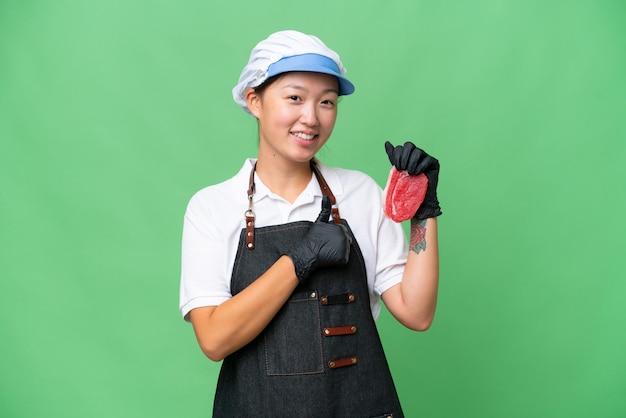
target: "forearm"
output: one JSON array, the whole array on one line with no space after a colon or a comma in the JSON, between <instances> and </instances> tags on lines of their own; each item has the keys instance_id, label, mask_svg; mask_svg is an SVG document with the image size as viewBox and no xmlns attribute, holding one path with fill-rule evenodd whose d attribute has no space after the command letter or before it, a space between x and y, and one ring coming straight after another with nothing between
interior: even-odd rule
<instances>
[{"instance_id":1,"label":"forearm","mask_svg":"<svg viewBox=\"0 0 626 418\"><path fill-rule=\"evenodd\" d=\"M242 291L227 301L216 307L198 308L191 311L190 316L199 345L205 354L213 360L218 361L241 348L258 336L274 317L288 299L299 282L295 274L293 264L288 257L283 256L268 270L260 277Z\"/></svg>"},{"instance_id":2,"label":"forearm","mask_svg":"<svg viewBox=\"0 0 626 418\"><path fill-rule=\"evenodd\" d=\"M411 329L423 331L429 328L433 320L436 307L438 288L439 268L437 218L430 218L425 221L417 222L412 221L410 247L407 261L403 275L402 282L387 291L383 295L383 300L390 311L401 323Z\"/></svg>"}]
</instances>

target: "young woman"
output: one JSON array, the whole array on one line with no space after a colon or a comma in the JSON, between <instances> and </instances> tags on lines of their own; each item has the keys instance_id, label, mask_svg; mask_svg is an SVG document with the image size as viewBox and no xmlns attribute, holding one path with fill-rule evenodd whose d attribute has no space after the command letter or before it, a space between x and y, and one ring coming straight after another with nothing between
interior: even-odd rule
<instances>
[{"instance_id":1,"label":"young woman","mask_svg":"<svg viewBox=\"0 0 626 418\"><path fill-rule=\"evenodd\" d=\"M371 178L361 172L328 167L314 157L332 134L337 115L338 97L355 91L338 56L316 37L293 31L282 31L260 42L254 49L233 93L236 102L258 120L259 146L257 159L247 159L238 174L225 182L202 189L190 200L184 220L180 309L185 319L191 322L201 349L212 361L223 361L214 402L214 417L296 416L301 417L399 417L403 415L374 321L380 310L380 298L396 319L411 330L428 330L435 312L438 282L438 250L436 217L441 214L436 194L439 163L410 142L398 147L384 144L391 164L412 174L425 173L429 180L426 198L411 221L411 243L408 247L401 226L385 217L382 206L383 191Z\"/></svg>"}]
</instances>

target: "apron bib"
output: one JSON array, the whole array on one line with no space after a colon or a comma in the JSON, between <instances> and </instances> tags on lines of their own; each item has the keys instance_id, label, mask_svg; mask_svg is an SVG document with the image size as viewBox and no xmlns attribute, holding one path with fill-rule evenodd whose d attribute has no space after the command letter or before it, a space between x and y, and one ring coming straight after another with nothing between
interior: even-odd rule
<instances>
[{"instance_id":1,"label":"apron bib","mask_svg":"<svg viewBox=\"0 0 626 418\"><path fill-rule=\"evenodd\" d=\"M299 285L275 317L258 337L223 360L214 401L213 417L273 417L277 416L326 418L403 417L402 411L379 336L371 313L365 266L361 252L347 222L342 220L352 237L349 261L346 265L319 268L303 283ZM308 220L254 229L254 244L250 246L249 229L242 230L231 280L231 292L233 296L243 290L266 271L296 242L303 239L312 224Z\"/></svg>"}]
</instances>

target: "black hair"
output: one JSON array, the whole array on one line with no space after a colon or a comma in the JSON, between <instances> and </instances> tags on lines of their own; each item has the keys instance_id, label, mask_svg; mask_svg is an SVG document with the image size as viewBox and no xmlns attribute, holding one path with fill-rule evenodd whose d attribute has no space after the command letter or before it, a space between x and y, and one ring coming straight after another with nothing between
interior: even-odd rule
<instances>
[{"instance_id":1,"label":"black hair","mask_svg":"<svg viewBox=\"0 0 626 418\"><path fill-rule=\"evenodd\" d=\"M280 73L280 74L275 75L266 79L263 83L258 86L253 88L255 92L261 96L262 96L265 90L272 84L280 78L284 73Z\"/></svg>"}]
</instances>

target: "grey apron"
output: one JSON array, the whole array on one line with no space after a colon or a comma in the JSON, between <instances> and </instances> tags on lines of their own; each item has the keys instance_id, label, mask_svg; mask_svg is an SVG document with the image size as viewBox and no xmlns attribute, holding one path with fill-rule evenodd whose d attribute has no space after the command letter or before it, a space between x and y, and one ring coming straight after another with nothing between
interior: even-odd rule
<instances>
[{"instance_id":1,"label":"grey apron","mask_svg":"<svg viewBox=\"0 0 626 418\"><path fill-rule=\"evenodd\" d=\"M259 336L241 349L224 359L218 381L214 404L214 417L354 417L404 417L371 312L365 267L360 249L346 221L341 221L335 207L333 213L336 222L343 222L352 237L349 262L345 265L320 268L296 288L287 302ZM272 266L285 251L305 236L312 223L303 221L252 229L248 218L248 228L242 230L231 280L231 292L233 296L243 290ZM312 166L324 193L334 197L316 167ZM251 189L253 190L253 171L251 175Z\"/></svg>"}]
</instances>

